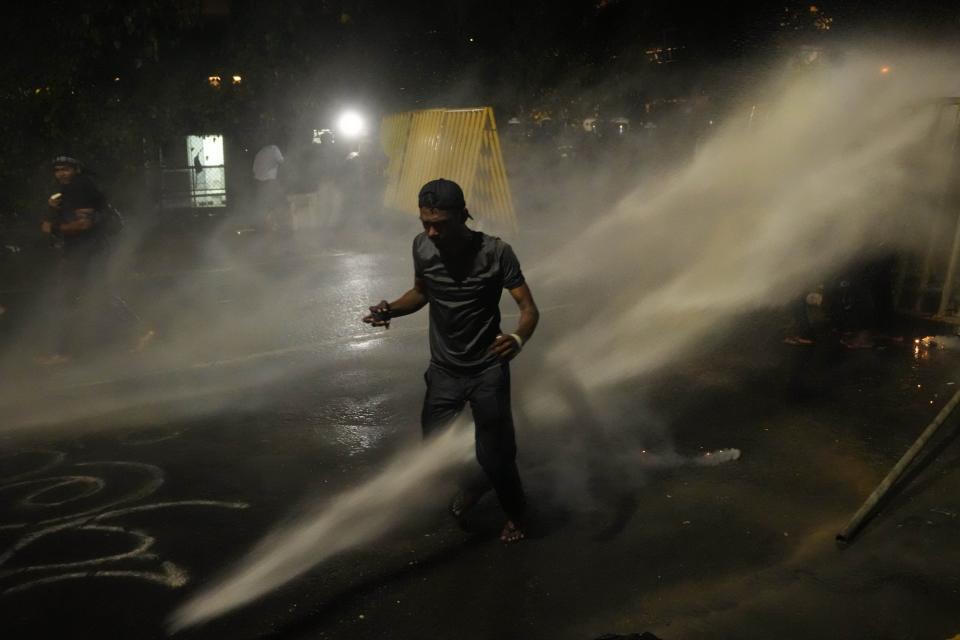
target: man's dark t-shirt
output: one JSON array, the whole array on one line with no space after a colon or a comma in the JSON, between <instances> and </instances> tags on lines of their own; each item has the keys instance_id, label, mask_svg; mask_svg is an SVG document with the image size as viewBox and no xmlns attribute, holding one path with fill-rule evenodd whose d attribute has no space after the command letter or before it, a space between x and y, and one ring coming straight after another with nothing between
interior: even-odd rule
<instances>
[{"instance_id":1,"label":"man's dark t-shirt","mask_svg":"<svg viewBox=\"0 0 960 640\"><path fill-rule=\"evenodd\" d=\"M413 243L413 253L415 276L424 282L430 309L430 333L431 363L453 374L473 375L498 364L498 357L489 350L500 331L499 301L503 289L513 289L525 283L519 263L510 245L498 238L479 232L473 232L468 248L455 256L442 255L425 233L418 234Z\"/></svg>"},{"instance_id":2,"label":"man's dark t-shirt","mask_svg":"<svg viewBox=\"0 0 960 640\"><path fill-rule=\"evenodd\" d=\"M76 211L82 209L94 209L93 218L94 226L89 230L81 234L65 237L65 248L87 248L99 243L101 238L100 217L106 206L106 198L103 194L90 179L83 175L78 175L70 183L56 187L62 195L58 219L61 224L71 223L77 219Z\"/></svg>"}]
</instances>

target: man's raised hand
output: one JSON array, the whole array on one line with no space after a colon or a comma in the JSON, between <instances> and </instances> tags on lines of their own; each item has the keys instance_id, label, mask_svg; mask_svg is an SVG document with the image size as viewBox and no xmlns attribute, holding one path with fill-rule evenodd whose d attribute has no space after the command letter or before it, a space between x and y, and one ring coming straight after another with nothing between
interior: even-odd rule
<instances>
[{"instance_id":1,"label":"man's raised hand","mask_svg":"<svg viewBox=\"0 0 960 640\"><path fill-rule=\"evenodd\" d=\"M389 330L390 320L390 305L386 300L382 300L374 306L369 307L370 313L362 318L362 321L375 327L382 326Z\"/></svg>"}]
</instances>

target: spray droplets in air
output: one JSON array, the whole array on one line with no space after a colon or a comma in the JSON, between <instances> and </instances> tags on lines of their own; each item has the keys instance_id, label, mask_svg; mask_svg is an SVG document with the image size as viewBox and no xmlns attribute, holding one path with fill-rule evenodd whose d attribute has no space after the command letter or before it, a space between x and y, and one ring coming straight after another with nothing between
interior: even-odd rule
<instances>
[{"instance_id":1,"label":"spray droplets in air","mask_svg":"<svg viewBox=\"0 0 960 640\"><path fill-rule=\"evenodd\" d=\"M329 504L265 538L241 563L220 580L204 589L173 615L171 626L175 630L198 624L251 601L289 581L335 554L367 544L398 524L415 511L418 505L431 497L428 488L436 485L436 480L448 470L469 460L472 454L473 427L461 420L420 448L399 455L381 472L365 483L340 495Z\"/></svg>"},{"instance_id":2,"label":"spray droplets in air","mask_svg":"<svg viewBox=\"0 0 960 640\"><path fill-rule=\"evenodd\" d=\"M876 60L866 55L762 88L705 143L690 163L655 184L646 184L628 193L608 211L594 211L567 245L526 273L538 296L573 300L575 308L563 339L535 344L548 357L544 372L574 377L585 394L628 380L690 355L703 338L719 334L745 312L780 306L829 270L858 255L909 249L913 230L933 208L944 185L943 140L936 135L937 99L956 92L955 73L942 63L952 56L906 54L898 57L897 73L879 74ZM268 537L221 580L200 592L173 617L177 628L204 621L253 600L336 553L369 542L399 522L418 499L425 479L436 476L468 456L472 434L461 428L411 454L404 454L369 482L340 496L325 508ZM540 385L517 400L540 417L566 400L546 374ZM667 457L652 462L634 458L636 466L666 464L708 465L738 459L740 451L728 448L693 460Z\"/></svg>"},{"instance_id":3,"label":"spray droplets in air","mask_svg":"<svg viewBox=\"0 0 960 640\"><path fill-rule=\"evenodd\" d=\"M781 80L747 98L685 168L659 182L635 189L541 266L533 278L549 281L553 287L585 290L591 305L590 319L566 340L550 346L549 359L558 367L577 362L576 375L589 389L646 372L685 355L701 338L719 334L737 315L758 309L779 307L827 272L856 256L910 249L945 187L947 127L937 129L938 101L956 91L956 74L943 65L944 56L904 55L896 74L879 74L871 56L852 57L842 65L807 72L790 82ZM601 285L603 297L590 296L590 286Z\"/></svg>"}]
</instances>

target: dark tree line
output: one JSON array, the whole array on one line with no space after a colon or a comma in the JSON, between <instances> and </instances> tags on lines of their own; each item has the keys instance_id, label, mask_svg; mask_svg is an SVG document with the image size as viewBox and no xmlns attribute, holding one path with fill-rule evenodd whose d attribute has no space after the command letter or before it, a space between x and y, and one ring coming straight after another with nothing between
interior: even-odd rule
<instances>
[{"instance_id":1,"label":"dark tree line","mask_svg":"<svg viewBox=\"0 0 960 640\"><path fill-rule=\"evenodd\" d=\"M822 38L810 3L693 3L623 0L439 0L376 2L369 0L128 0L54 0L40 3L12 3L5 11L3 40L9 49L0 59L0 139L6 152L0 155L0 173L6 185L0 196L0 212L32 207L46 180L48 158L60 153L77 154L108 180L127 184L140 178L146 165L157 161L160 144L174 136L197 132L217 132L255 141L261 131L282 129L297 135L320 123L338 103L360 101L380 111L483 102L508 110L549 100L561 94L608 98L628 106L670 92L717 89L732 83L711 70L740 63L794 38ZM818 7L819 17L836 17L832 33L852 20L877 15L893 21L904 19L894 3L834 2L834 7ZM927 22L956 27L954 12L922 13ZM670 64L655 64L648 52L656 48L678 49ZM220 88L210 87L207 77L220 75Z\"/></svg>"}]
</instances>

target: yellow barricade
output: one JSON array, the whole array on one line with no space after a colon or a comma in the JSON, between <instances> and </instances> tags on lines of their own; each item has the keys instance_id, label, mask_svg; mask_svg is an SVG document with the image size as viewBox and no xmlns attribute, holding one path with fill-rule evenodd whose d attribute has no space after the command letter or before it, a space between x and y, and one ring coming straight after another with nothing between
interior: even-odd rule
<instances>
[{"instance_id":1,"label":"yellow barricade","mask_svg":"<svg viewBox=\"0 0 960 640\"><path fill-rule=\"evenodd\" d=\"M455 181L463 188L467 205L472 215L479 220L489 220L516 230L516 218L493 113L490 107L465 109L432 109L394 114L384 118L381 129L381 142L388 158L387 183L384 199L384 206L418 215L417 196L422 185L430 180L441 177Z\"/></svg>"}]
</instances>

